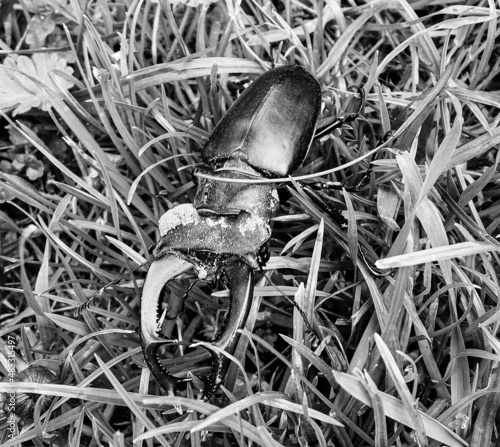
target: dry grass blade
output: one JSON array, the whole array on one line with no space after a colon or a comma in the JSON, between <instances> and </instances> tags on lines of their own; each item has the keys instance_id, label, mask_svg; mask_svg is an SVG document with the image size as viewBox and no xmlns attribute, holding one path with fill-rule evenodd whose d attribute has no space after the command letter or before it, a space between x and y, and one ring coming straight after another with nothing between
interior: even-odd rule
<instances>
[{"instance_id":1,"label":"dry grass blade","mask_svg":"<svg viewBox=\"0 0 500 447\"><path fill-rule=\"evenodd\" d=\"M305 375L306 368L302 357L296 350L292 350L291 359L291 363L292 367L290 376L285 387L285 393L288 395L296 395L298 403L303 400L304 392L300 378ZM300 283L294 298L294 302L295 304L293 314L293 336L295 341L302 343L304 339L304 324L307 317L303 310L305 305L305 291L304 284Z\"/></svg>"},{"instance_id":2,"label":"dry grass blade","mask_svg":"<svg viewBox=\"0 0 500 447\"><path fill-rule=\"evenodd\" d=\"M321 253L323 248L324 230L324 222L321 221L318 228L314 247L311 260L311 267L306 286L304 297L304 305L303 309L306 317L310 325L314 325L314 312L316 291L318 280L318 276L321 260Z\"/></svg>"},{"instance_id":3,"label":"dry grass blade","mask_svg":"<svg viewBox=\"0 0 500 447\"><path fill-rule=\"evenodd\" d=\"M408 388L396 362L387 346L379 335L375 333L375 340L378 349L385 364L390 377L395 386L402 401L406 412L413 421L416 439L419 445L424 446L428 445L424 425L417 408L417 403L413 398ZM369 387L374 385L369 381Z\"/></svg>"},{"instance_id":4,"label":"dry grass blade","mask_svg":"<svg viewBox=\"0 0 500 447\"><path fill-rule=\"evenodd\" d=\"M424 413L419 412L427 436L437 440L451 447L467 446L467 443L446 427L428 416ZM384 408L384 412L387 416L412 428L415 429L415 422L407 411L405 405L399 400L385 393L380 392L379 396ZM352 395L366 405L371 405L371 399L364 386L360 383L361 379L355 378L347 374L335 372L334 375L339 384Z\"/></svg>"},{"instance_id":5,"label":"dry grass blade","mask_svg":"<svg viewBox=\"0 0 500 447\"><path fill-rule=\"evenodd\" d=\"M360 384L365 387L365 392L369 395L371 402L372 409L373 407L375 431L375 447L379 447L388 446L389 444L387 433L387 429L386 416L381 398L380 398L378 389L377 389L376 385L366 372L360 379Z\"/></svg>"},{"instance_id":6,"label":"dry grass blade","mask_svg":"<svg viewBox=\"0 0 500 447\"><path fill-rule=\"evenodd\" d=\"M482 403L476 423L474 427L473 434L471 441L471 445L479 447L483 447L490 446L494 429L496 425L496 416L500 403L500 387L499 364L498 360L494 363L490 374L488 387L492 392L485 397Z\"/></svg>"},{"instance_id":7,"label":"dry grass blade","mask_svg":"<svg viewBox=\"0 0 500 447\"><path fill-rule=\"evenodd\" d=\"M124 85L127 86L127 83L133 83L135 89L140 90L153 86L187 79L210 75L214 65L217 66L217 70L219 74L233 73L236 72L250 74L259 74L263 72L262 68L258 63L249 60L227 57L223 58L219 57L209 57L207 58L198 59L187 61L178 61L165 64L160 64L141 70L137 71L123 79Z\"/></svg>"},{"instance_id":8,"label":"dry grass blade","mask_svg":"<svg viewBox=\"0 0 500 447\"><path fill-rule=\"evenodd\" d=\"M449 260L453 258L462 258L468 256L472 256L483 253L487 253L493 251L498 251L498 247L486 242L464 242L450 246L438 247L412 253L390 257L376 262L376 266L381 269L387 269L411 266L444 260Z\"/></svg>"},{"instance_id":9,"label":"dry grass blade","mask_svg":"<svg viewBox=\"0 0 500 447\"><path fill-rule=\"evenodd\" d=\"M104 362L97 356L96 358L97 362L104 373L111 383L114 388L118 393L118 395L122 398L124 403L135 415L143 424L146 428L150 429L154 429L154 424L150 421L136 404L129 396L129 395ZM171 445L167 440L161 437L156 437L157 441L162 445L166 447L170 447Z\"/></svg>"},{"instance_id":10,"label":"dry grass blade","mask_svg":"<svg viewBox=\"0 0 500 447\"><path fill-rule=\"evenodd\" d=\"M291 411L295 413L301 414L303 410L301 405L299 405L284 399L282 394L278 393L267 393L263 392L246 398L232 404L208 417L190 430L193 432L204 430L213 424L220 423L224 424L227 418L254 405L260 404L260 403L284 410ZM318 420L334 425L343 425L334 419L315 410L310 410L309 416Z\"/></svg>"},{"instance_id":11,"label":"dry grass blade","mask_svg":"<svg viewBox=\"0 0 500 447\"><path fill-rule=\"evenodd\" d=\"M303 343L295 341L294 339L282 335L282 338L294 348L297 352L299 354L306 359L316 368L334 385L334 379L331 371L326 363L319 358L312 352L310 348L306 347Z\"/></svg>"}]
</instances>

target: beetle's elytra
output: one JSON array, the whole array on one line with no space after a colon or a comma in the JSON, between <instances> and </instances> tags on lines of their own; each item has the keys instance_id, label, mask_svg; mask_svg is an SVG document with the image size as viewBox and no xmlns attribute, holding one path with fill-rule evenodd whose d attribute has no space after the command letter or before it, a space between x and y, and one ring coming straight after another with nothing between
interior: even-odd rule
<instances>
[{"instance_id":1,"label":"beetle's elytra","mask_svg":"<svg viewBox=\"0 0 500 447\"><path fill-rule=\"evenodd\" d=\"M202 157L205 163L216 168L220 167L228 160L240 160L266 177L284 177L294 172L303 162L314 134L321 105L321 89L318 82L306 69L296 65L280 67L267 72L255 80L241 95L217 125L207 141L202 151Z\"/></svg>"}]
</instances>

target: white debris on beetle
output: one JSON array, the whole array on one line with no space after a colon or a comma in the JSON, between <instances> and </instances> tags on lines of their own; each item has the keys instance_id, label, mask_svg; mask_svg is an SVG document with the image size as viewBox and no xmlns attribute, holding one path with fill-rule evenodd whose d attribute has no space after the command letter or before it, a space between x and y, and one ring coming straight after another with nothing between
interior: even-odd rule
<instances>
[{"instance_id":1,"label":"white debris on beetle","mask_svg":"<svg viewBox=\"0 0 500 447\"><path fill-rule=\"evenodd\" d=\"M210 227L220 226L222 228L227 228L228 226L226 219L222 217L218 217L220 218L207 218L206 220L206 224Z\"/></svg>"},{"instance_id":2,"label":"white debris on beetle","mask_svg":"<svg viewBox=\"0 0 500 447\"><path fill-rule=\"evenodd\" d=\"M249 232L256 231L258 228L263 226L266 227L266 223L262 218L258 216L252 215L250 218L245 220L242 224L238 225L239 232L243 235L245 235Z\"/></svg>"},{"instance_id":3,"label":"white debris on beetle","mask_svg":"<svg viewBox=\"0 0 500 447\"><path fill-rule=\"evenodd\" d=\"M203 267L200 267L198 271L198 278L202 280L206 279L208 275L208 271Z\"/></svg>"},{"instance_id":4,"label":"white debris on beetle","mask_svg":"<svg viewBox=\"0 0 500 447\"><path fill-rule=\"evenodd\" d=\"M195 223L199 220L199 216L197 211L192 204L182 204L177 206L163 214L159 220L159 225L160 235L164 236L171 230L181 225L187 225Z\"/></svg>"}]
</instances>

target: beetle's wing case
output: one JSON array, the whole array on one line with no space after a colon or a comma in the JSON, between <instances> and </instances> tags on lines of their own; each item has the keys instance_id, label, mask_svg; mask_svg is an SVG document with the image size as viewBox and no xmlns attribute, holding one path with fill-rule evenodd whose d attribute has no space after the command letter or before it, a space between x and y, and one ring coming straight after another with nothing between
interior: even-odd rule
<instances>
[{"instance_id":1,"label":"beetle's wing case","mask_svg":"<svg viewBox=\"0 0 500 447\"><path fill-rule=\"evenodd\" d=\"M321 88L316 78L301 66L293 65L270 70L259 77L245 90L219 122L202 150L202 157L207 164L217 167L230 158L240 158L258 171L270 177L282 177L291 174L298 168L305 158L314 134L321 105Z\"/></svg>"}]
</instances>

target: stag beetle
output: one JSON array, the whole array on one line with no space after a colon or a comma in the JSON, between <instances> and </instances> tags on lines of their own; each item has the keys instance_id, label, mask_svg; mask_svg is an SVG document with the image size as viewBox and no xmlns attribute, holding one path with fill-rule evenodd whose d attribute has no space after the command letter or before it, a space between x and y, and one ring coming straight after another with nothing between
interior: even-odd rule
<instances>
[{"instance_id":1,"label":"stag beetle","mask_svg":"<svg viewBox=\"0 0 500 447\"><path fill-rule=\"evenodd\" d=\"M159 352L160 345L178 343L161 335L158 325L162 290L169 281L194 267L199 278L212 285L221 277L230 290L230 306L225 326L210 344L205 346L212 354L212 364L201 398L207 401L221 384L229 366L229 360L220 350L233 354L239 339L239 330L244 329L253 296L254 272L266 262L266 243L271 236L270 220L277 212L280 205L275 183L251 182L262 178L273 179L287 177L296 171L304 160L314 137L358 116L359 112L337 119L325 129L315 131L321 106L321 88L316 78L303 67L292 65L272 69L257 78L238 98L213 130L202 150L201 157L210 170L210 177L200 177L194 203L179 205L165 213L159 220L160 240L152 249L152 261L143 287L141 303L141 343L146 363L167 394L173 395L180 380L174 376L160 363ZM232 179L246 179L249 183L226 181Z\"/></svg>"},{"instance_id":2,"label":"stag beetle","mask_svg":"<svg viewBox=\"0 0 500 447\"><path fill-rule=\"evenodd\" d=\"M251 183L254 179L286 177L295 172L303 162L314 137L321 106L321 88L316 78L303 67L294 65L272 69L257 78L239 97L213 130L201 152L202 159L211 169L211 178L200 178L194 204L179 205L163 215L159 223L161 238L152 251L154 261L151 265L143 288L141 310L141 337L144 356L151 370L168 394L174 394L178 380L162 366L158 357L158 347L170 341L160 334L158 328L158 311L161 289L171 279L194 266L200 278L210 283L223 276L230 291L230 307L225 326L211 344L233 355L239 339L239 330L245 325L253 296L254 272L265 260L264 248L271 234L269 223L280 207L275 183ZM202 399L208 399L221 384L229 365L229 359L217 350L212 350L213 363L203 392ZM223 182L217 179L248 179L248 183ZM347 120L336 120L329 128L335 127Z\"/></svg>"},{"instance_id":3,"label":"stag beetle","mask_svg":"<svg viewBox=\"0 0 500 447\"><path fill-rule=\"evenodd\" d=\"M220 276L224 277L230 289L230 308L225 327L211 344L233 354L239 338L238 330L244 327L253 297L254 271L259 265L259 255L271 234L269 222L279 209L279 201L275 184L250 183L252 179L285 177L294 172L304 160L314 135L321 105L321 89L317 80L305 69L299 66L284 66L269 71L257 78L239 97L213 130L201 152L202 159L212 170L212 177L236 179L249 179L249 183L231 183L201 177L193 204L179 205L162 216L159 223L161 238L152 253L155 260L151 265L143 289L141 311L141 340L146 361L155 376L169 394L173 394L178 380L162 367L158 357L158 347L167 342L157 330L159 294L163 286L174 277L194 266L200 278L212 283ZM203 394L207 400L223 381L229 362L226 356L217 351L212 351L213 361Z\"/></svg>"}]
</instances>

